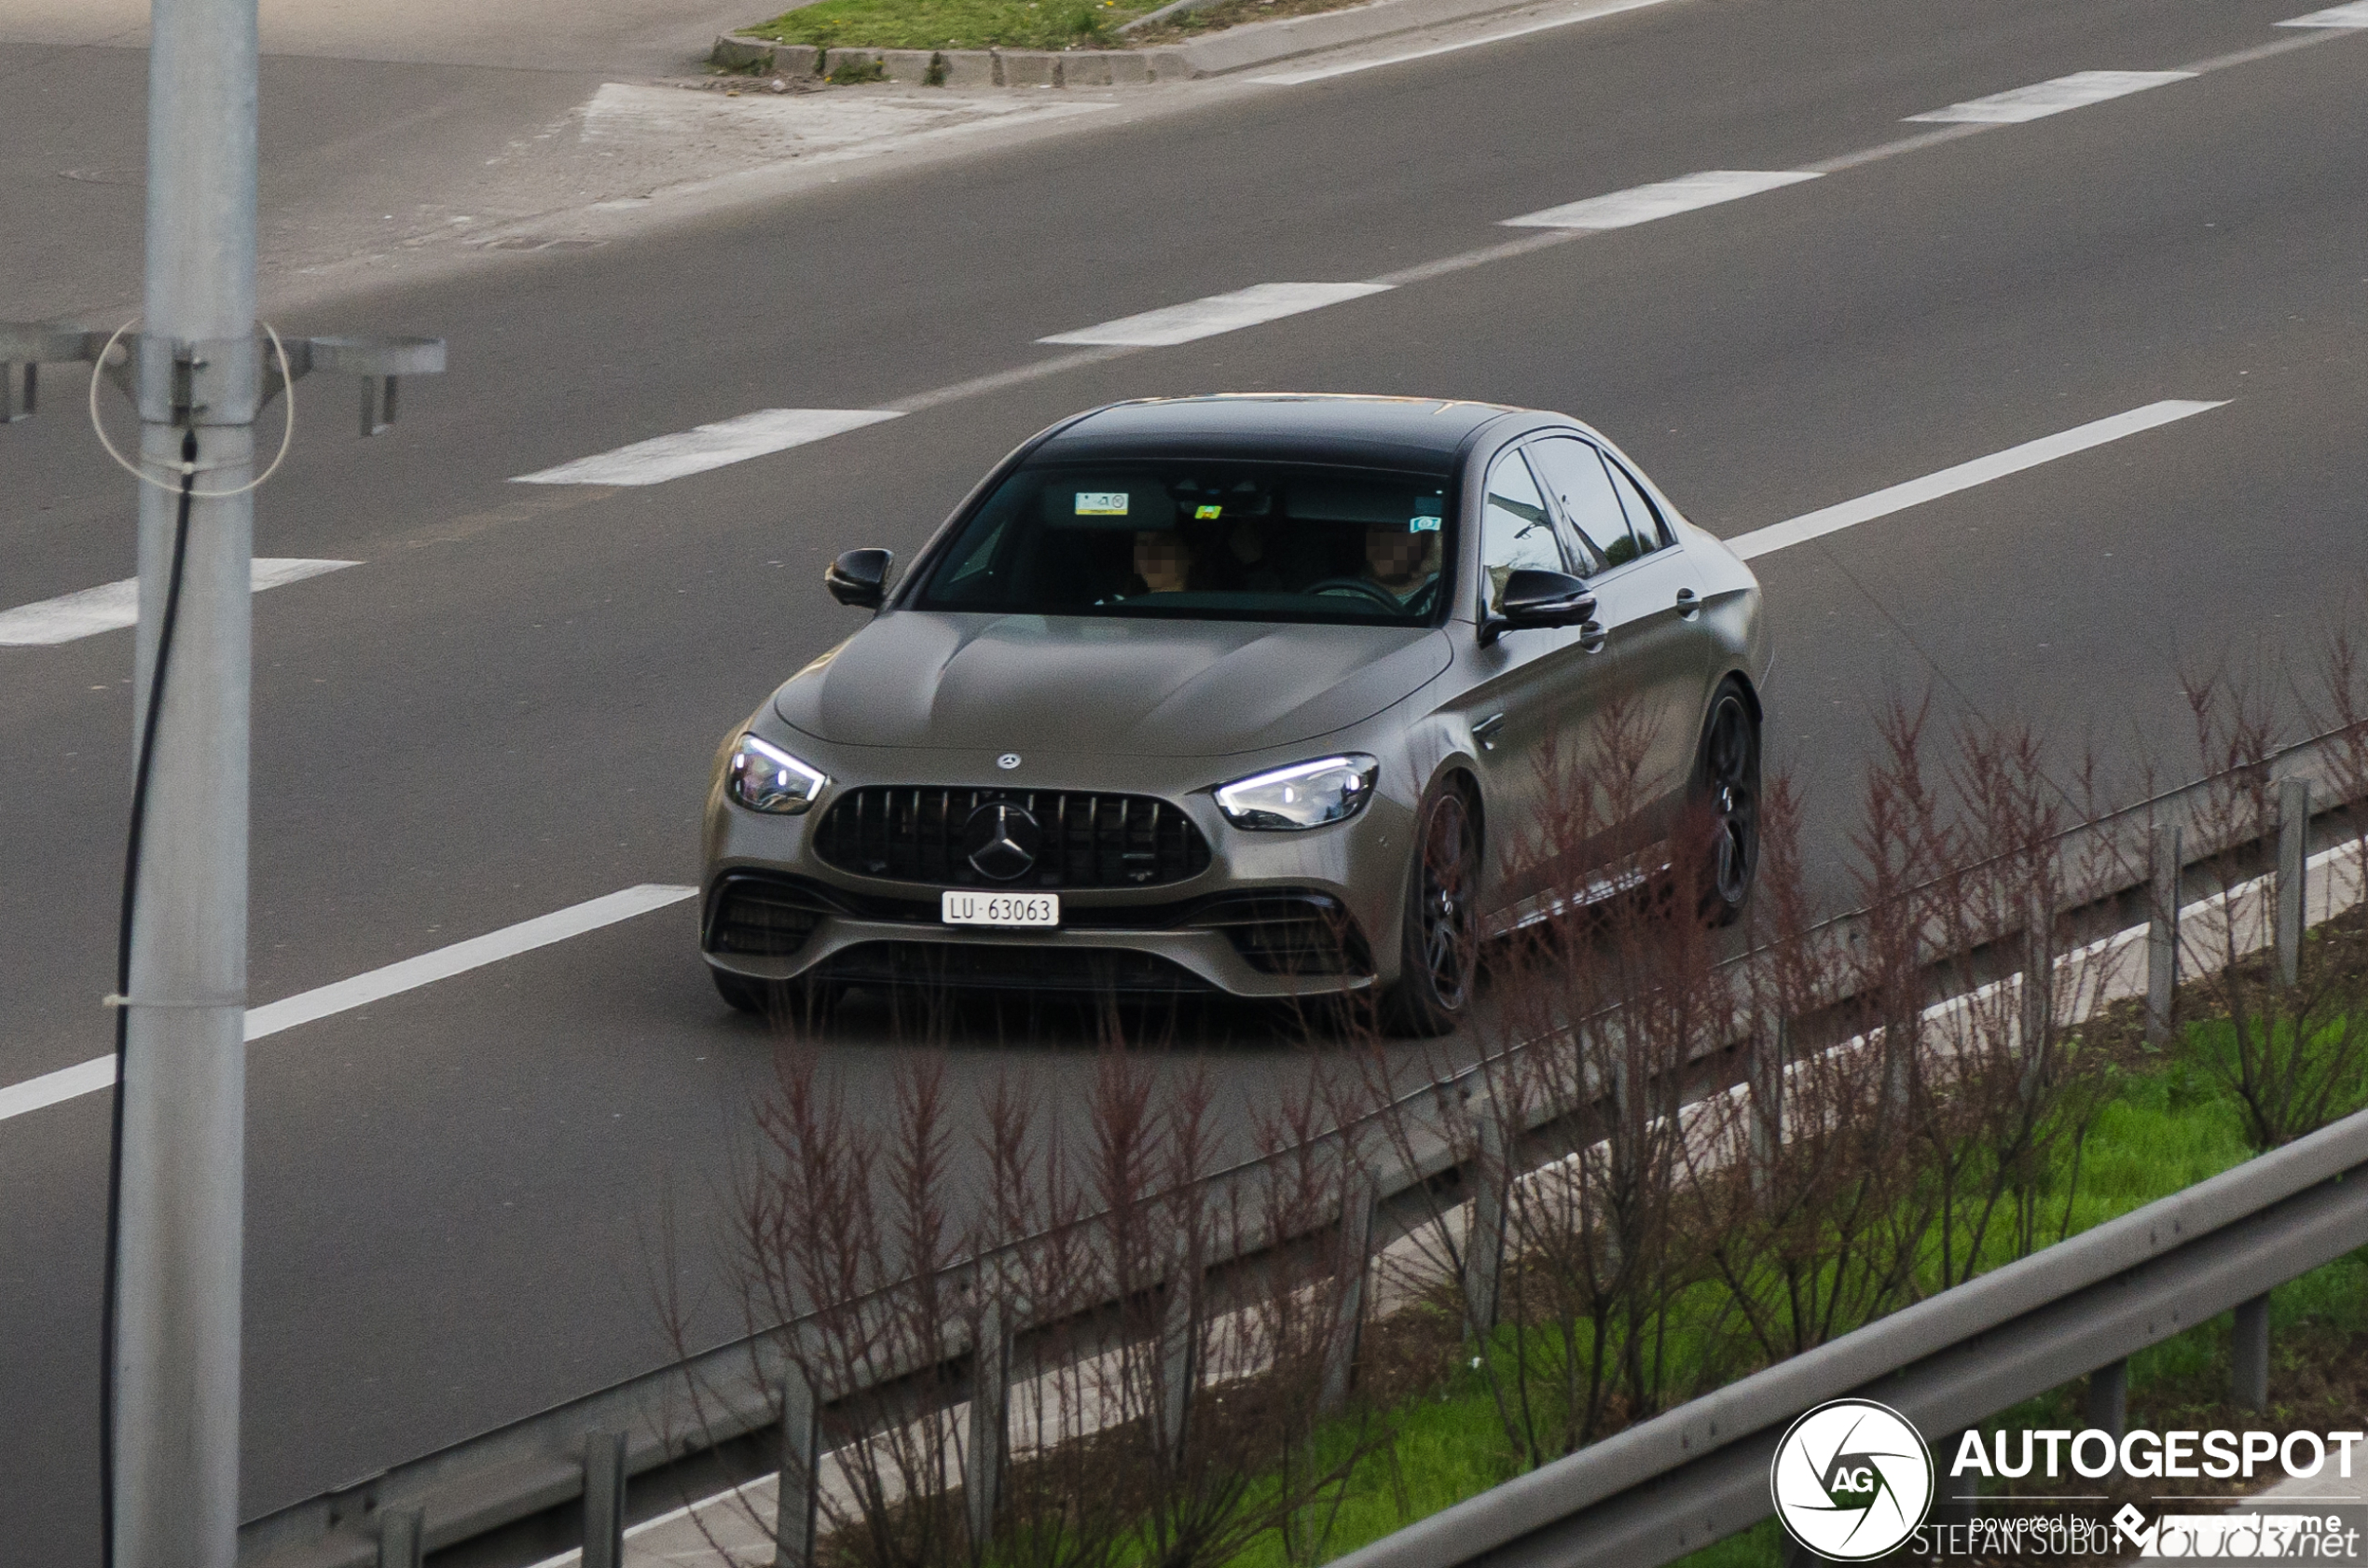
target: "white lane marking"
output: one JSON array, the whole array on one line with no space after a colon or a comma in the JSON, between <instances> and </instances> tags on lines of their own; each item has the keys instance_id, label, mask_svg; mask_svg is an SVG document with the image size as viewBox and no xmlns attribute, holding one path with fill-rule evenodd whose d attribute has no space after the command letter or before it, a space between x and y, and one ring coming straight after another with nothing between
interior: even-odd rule
<instances>
[{"instance_id":1,"label":"white lane marking","mask_svg":"<svg viewBox=\"0 0 2368 1568\"><path fill-rule=\"evenodd\" d=\"M1368 282L1306 283L1264 283L1037 339L1039 343L1157 347L1176 345L1386 291L1390 285Z\"/></svg>"},{"instance_id":2,"label":"white lane marking","mask_svg":"<svg viewBox=\"0 0 2368 1568\"><path fill-rule=\"evenodd\" d=\"M1659 4L1663 0L1608 0L1578 11L1458 41L1394 53L1380 57L1295 71L1261 75L1245 78L1254 84L1285 86L1297 85L1488 46L1578 22Z\"/></svg>"},{"instance_id":3,"label":"white lane marking","mask_svg":"<svg viewBox=\"0 0 2368 1568\"><path fill-rule=\"evenodd\" d=\"M138 580L132 577L0 612L0 646L54 645L138 623ZM251 562L251 589L257 592L361 564L349 560L255 557Z\"/></svg>"},{"instance_id":4,"label":"white lane marking","mask_svg":"<svg viewBox=\"0 0 2368 1568\"><path fill-rule=\"evenodd\" d=\"M2166 400L2044 437L1728 540L1727 546L1744 560L1763 556L2071 455L2224 406L2224 402Z\"/></svg>"},{"instance_id":5,"label":"white lane marking","mask_svg":"<svg viewBox=\"0 0 2368 1568\"><path fill-rule=\"evenodd\" d=\"M2295 28L2368 28L2368 0L2358 3L2342 5L2279 22L2276 26Z\"/></svg>"},{"instance_id":6,"label":"white lane marking","mask_svg":"<svg viewBox=\"0 0 2368 1568\"><path fill-rule=\"evenodd\" d=\"M649 486L738 462L900 417L898 410L780 409L761 410L684 432L653 438L515 478L510 482L558 485Z\"/></svg>"},{"instance_id":7,"label":"white lane marking","mask_svg":"<svg viewBox=\"0 0 2368 1568\"><path fill-rule=\"evenodd\" d=\"M2192 71L2142 72L2088 71L1907 117L1907 122L2004 124L2020 123L2193 77Z\"/></svg>"},{"instance_id":8,"label":"white lane marking","mask_svg":"<svg viewBox=\"0 0 2368 1568\"><path fill-rule=\"evenodd\" d=\"M1576 201L1501 221L1503 226L1597 230L1626 227L1821 177L1812 172L1707 171Z\"/></svg>"},{"instance_id":9,"label":"white lane marking","mask_svg":"<svg viewBox=\"0 0 2368 1568\"><path fill-rule=\"evenodd\" d=\"M243 1035L249 1042L638 916L696 896L695 887L640 885L246 1011ZM115 1081L115 1058L110 1054L0 1089L0 1121L111 1087Z\"/></svg>"},{"instance_id":10,"label":"white lane marking","mask_svg":"<svg viewBox=\"0 0 2368 1568\"><path fill-rule=\"evenodd\" d=\"M0 1121L112 1087L116 1077L116 1059L111 1055L98 1058L0 1089Z\"/></svg>"}]
</instances>

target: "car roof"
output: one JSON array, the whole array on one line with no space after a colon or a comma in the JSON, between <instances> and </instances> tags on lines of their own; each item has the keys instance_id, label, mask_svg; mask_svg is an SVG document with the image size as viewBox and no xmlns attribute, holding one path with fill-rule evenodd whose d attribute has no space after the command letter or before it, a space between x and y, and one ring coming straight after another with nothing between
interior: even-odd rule
<instances>
[{"instance_id":1,"label":"car roof","mask_svg":"<svg viewBox=\"0 0 2368 1568\"><path fill-rule=\"evenodd\" d=\"M1473 431L1515 410L1501 405L1449 400L1315 393L1232 393L1126 402L1086 413L1053 433L1032 455L1039 461L1217 456L1283 461L1409 461L1442 468L1452 461Z\"/></svg>"}]
</instances>

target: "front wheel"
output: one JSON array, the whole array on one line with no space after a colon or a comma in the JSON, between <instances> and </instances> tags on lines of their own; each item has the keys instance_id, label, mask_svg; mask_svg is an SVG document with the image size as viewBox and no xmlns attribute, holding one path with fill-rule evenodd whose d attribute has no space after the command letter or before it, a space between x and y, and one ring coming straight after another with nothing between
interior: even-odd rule
<instances>
[{"instance_id":1,"label":"front wheel","mask_svg":"<svg viewBox=\"0 0 2368 1568\"><path fill-rule=\"evenodd\" d=\"M1477 965L1479 834L1466 797L1453 785L1442 785L1427 799L1419 814L1402 928L1399 977L1383 999L1382 1021L1386 1032L1399 1037L1432 1038L1451 1033L1468 1012Z\"/></svg>"},{"instance_id":2,"label":"front wheel","mask_svg":"<svg viewBox=\"0 0 2368 1568\"><path fill-rule=\"evenodd\" d=\"M1731 680L1722 685L1714 699L1699 750L1693 794L1703 821L1707 835L1700 876L1700 902L1704 917L1720 927L1739 920L1754 885L1759 848L1760 750L1759 727L1740 684Z\"/></svg>"}]
</instances>

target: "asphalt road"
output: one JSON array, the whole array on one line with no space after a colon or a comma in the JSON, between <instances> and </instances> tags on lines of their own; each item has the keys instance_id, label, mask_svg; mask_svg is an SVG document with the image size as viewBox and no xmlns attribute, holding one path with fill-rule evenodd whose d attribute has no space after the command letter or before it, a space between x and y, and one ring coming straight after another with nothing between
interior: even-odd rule
<instances>
[{"instance_id":1,"label":"asphalt road","mask_svg":"<svg viewBox=\"0 0 2368 1568\"><path fill-rule=\"evenodd\" d=\"M396 437L354 442L346 387L308 383L296 455L259 502L258 554L363 563L257 597L252 996L268 1001L636 884L695 880L695 811L713 744L786 673L857 625L816 584L827 557L858 543L911 551L991 460L1053 417L1108 398L1234 387L1402 392L1563 407L1604 428L1713 531L1732 535L2165 397L2226 406L1759 560L1779 641L1769 747L1808 789L1831 883L1874 708L1932 688L1944 713L2032 719L2065 760L2092 743L2127 785L2143 756L2185 761L2178 668L2225 657L2267 671L2356 608L2367 560L2361 409L2368 406L2368 35L2274 29L2307 1L1688 0L1663 8L1313 84L1214 92L1204 108L804 195L776 210L313 310L294 331L433 331L452 340L451 372L412 391ZM655 1364L665 1353L649 1286L670 1203L688 1290L714 1282L710 1239L769 1041L712 999L681 905L259 1042L251 1067L246 1500L255 1513ZM1934 131L1904 117L2084 70L2169 71L2273 44L2283 50L2068 113L1919 147L1739 201L1480 264L1245 331L1024 378L827 441L643 489L515 487L513 475L762 407L869 408L1060 357L1036 337L1255 283L1363 280L1522 237L1502 219L1704 169L1792 170ZM103 1051L129 735L129 633L0 652L0 1084L64 1067ZM91 1410L106 1119L96 1094L0 1123L0 1561L88 1561L96 1527ZM78 422L79 382L56 376L53 417L0 431L0 609L131 575L132 495ZM1305 1069L1287 1048L1247 1037L1191 1052L1243 1106ZM1081 1046L965 1038L953 1061L965 1085L1019 1063L1056 1088L1075 1082ZM859 1083L879 1084L896 1053L860 1015L837 1054ZM710 1293L700 1324L720 1333L735 1314Z\"/></svg>"}]
</instances>

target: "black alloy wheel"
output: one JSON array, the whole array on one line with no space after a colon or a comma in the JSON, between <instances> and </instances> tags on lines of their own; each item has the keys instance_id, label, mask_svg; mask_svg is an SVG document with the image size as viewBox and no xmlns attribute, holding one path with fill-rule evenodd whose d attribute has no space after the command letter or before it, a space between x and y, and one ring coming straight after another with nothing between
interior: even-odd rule
<instances>
[{"instance_id":1,"label":"black alloy wheel","mask_svg":"<svg viewBox=\"0 0 2368 1568\"><path fill-rule=\"evenodd\" d=\"M1468 1011L1477 963L1479 846L1477 826L1465 794L1453 785L1442 785L1425 802L1418 820L1403 929L1399 977L1384 1002L1384 1025L1390 1034L1406 1037L1436 1037L1451 1033Z\"/></svg>"},{"instance_id":2,"label":"black alloy wheel","mask_svg":"<svg viewBox=\"0 0 2368 1568\"><path fill-rule=\"evenodd\" d=\"M1701 882L1701 905L1705 915L1714 925L1728 925L1740 918L1754 884L1759 849L1760 749L1758 724L1739 684L1729 680L1716 693L1705 726L1697 766L1696 798L1706 814L1708 832Z\"/></svg>"}]
</instances>

